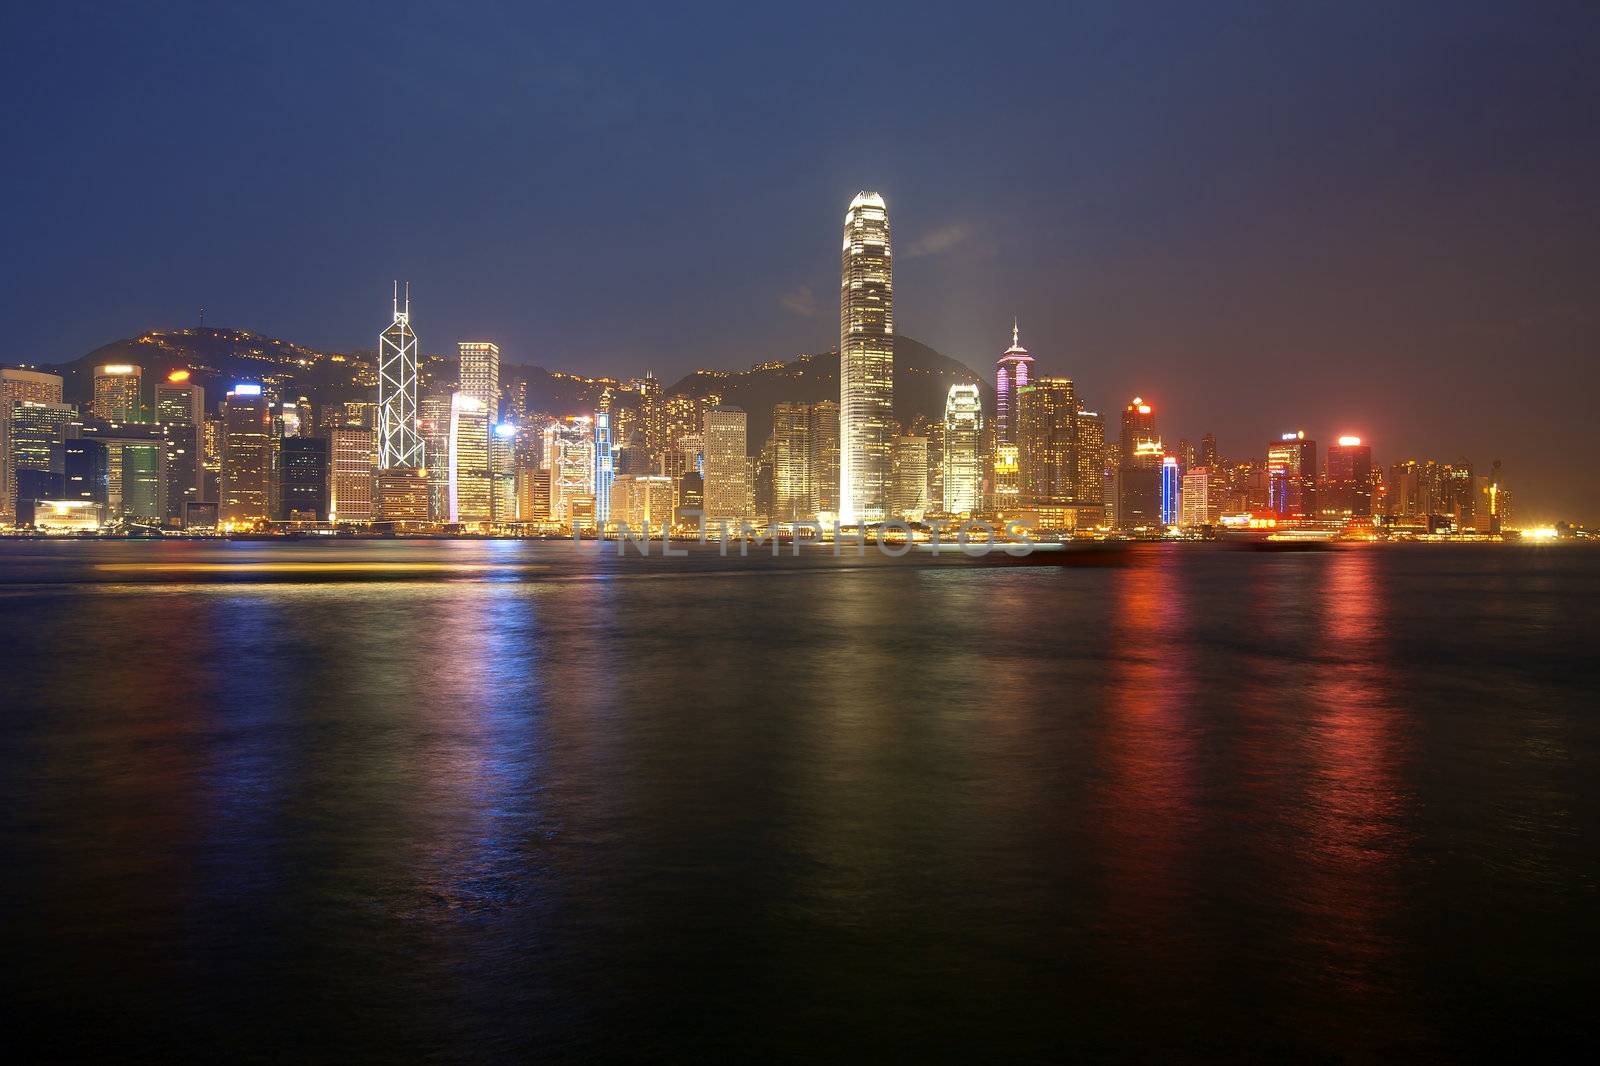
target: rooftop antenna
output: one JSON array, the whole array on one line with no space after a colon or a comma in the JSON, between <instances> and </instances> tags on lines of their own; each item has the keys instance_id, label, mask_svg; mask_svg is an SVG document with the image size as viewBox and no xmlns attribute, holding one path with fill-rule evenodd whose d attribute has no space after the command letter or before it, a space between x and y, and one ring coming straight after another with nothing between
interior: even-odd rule
<instances>
[{"instance_id":1,"label":"rooftop antenna","mask_svg":"<svg viewBox=\"0 0 1600 1066\"><path fill-rule=\"evenodd\" d=\"M393 282L394 287L393 296L393 313L397 319L399 315L399 284L397 278Z\"/></svg>"},{"instance_id":2,"label":"rooftop antenna","mask_svg":"<svg viewBox=\"0 0 1600 1066\"><path fill-rule=\"evenodd\" d=\"M203 329L205 322L205 309L202 304L199 310L199 327Z\"/></svg>"},{"instance_id":3,"label":"rooftop antenna","mask_svg":"<svg viewBox=\"0 0 1600 1066\"><path fill-rule=\"evenodd\" d=\"M405 312L409 317L409 280L405 284Z\"/></svg>"},{"instance_id":4,"label":"rooftop antenna","mask_svg":"<svg viewBox=\"0 0 1600 1066\"><path fill-rule=\"evenodd\" d=\"M1018 319L1014 313L1013 334L1013 347L1020 347Z\"/></svg>"}]
</instances>

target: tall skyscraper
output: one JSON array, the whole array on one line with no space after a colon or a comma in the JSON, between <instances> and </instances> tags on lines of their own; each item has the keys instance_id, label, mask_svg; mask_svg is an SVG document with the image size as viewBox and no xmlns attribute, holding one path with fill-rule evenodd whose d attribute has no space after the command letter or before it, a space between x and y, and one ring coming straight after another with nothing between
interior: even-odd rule
<instances>
[{"instance_id":1,"label":"tall skyscraper","mask_svg":"<svg viewBox=\"0 0 1600 1066\"><path fill-rule=\"evenodd\" d=\"M204 388L190 380L190 371L180 369L173 371L155 387L155 421L163 423L184 422L197 427L204 421L205 411Z\"/></svg>"},{"instance_id":2,"label":"tall skyscraper","mask_svg":"<svg viewBox=\"0 0 1600 1066\"><path fill-rule=\"evenodd\" d=\"M747 415L742 408L720 405L706 412L704 433L705 445L705 461L703 506L707 523L726 522L733 526L752 519L753 498L750 463L747 458Z\"/></svg>"},{"instance_id":3,"label":"tall skyscraper","mask_svg":"<svg viewBox=\"0 0 1600 1066\"><path fill-rule=\"evenodd\" d=\"M266 520L271 514L273 455L272 420L268 402L261 385L256 383L240 383L227 393L223 405L223 450L218 520L223 523L244 524Z\"/></svg>"},{"instance_id":4,"label":"tall skyscraper","mask_svg":"<svg viewBox=\"0 0 1600 1066\"><path fill-rule=\"evenodd\" d=\"M452 401L449 441L449 503L448 520L453 523L489 523L492 519L492 482L490 462L490 443L491 425L488 409L478 398L458 391Z\"/></svg>"},{"instance_id":5,"label":"tall skyscraper","mask_svg":"<svg viewBox=\"0 0 1600 1066\"><path fill-rule=\"evenodd\" d=\"M996 366L996 436L998 444L1018 444L1015 407L1019 390L1028 386L1032 378L1033 360L1027 349L1020 345L1018 324L1014 319L1012 345L998 358Z\"/></svg>"},{"instance_id":6,"label":"tall skyscraper","mask_svg":"<svg viewBox=\"0 0 1600 1066\"><path fill-rule=\"evenodd\" d=\"M1321 494L1321 512L1329 518L1372 516L1372 447L1359 437L1346 435L1338 438L1336 443L1328 448L1326 478Z\"/></svg>"},{"instance_id":7,"label":"tall skyscraper","mask_svg":"<svg viewBox=\"0 0 1600 1066\"><path fill-rule=\"evenodd\" d=\"M893 362L892 259L889 222L885 202L879 193L863 191L852 200L845 218L842 257L840 369L840 523L878 522L887 516L893 412Z\"/></svg>"},{"instance_id":8,"label":"tall skyscraper","mask_svg":"<svg viewBox=\"0 0 1600 1066\"><path fill-rule=\"evenodd\" d=\"M802 403L779 403L773 409L773 510L770 518L781 523L789 523L811 519L815 513L815 505L812 495L811 467L812 444L811 439L812 418L810 405Z\"/></svg>"},{"instance_id":9,"label":"tall skyscraper","mask_svg":"<svg viewBox=\"0 0 1600 1066\"><path fill-rule=\"evenodd\" d=\"M1161 502L1162 463L1165 453L1156 430L1154 407L1141 397L1135 397L1123 410L1117 477L1117 525L1124 529L1152 528L1162 523Z\"/></svg>"},{"instance_id":10,"label":"tall skyscraper","mask_svg":"<svg viewBox=\"0 0 1600 1066\"><path fill-rule=\"evenodd\" d=\"M479 401L488 413L491 425L499 420L499 374L500 352L497 343L484 341L458 341L460 387L459 391Z\"/></svg>"},{"instance_id":11,"label":"tall skyscraper","mask_svg":"<svg viewBox=\"0 0 1600 1066\"><path fill-rule=\"evenodd\" d=\"M141 388L142 384L142 367L131 364L108 364L95 367L93 371L93 390L89 414L102 420L124 422L142 420Z\"/></svg>"},{"instance_id":12,"label":"tall skyscraper","mask_svg":"<svg viewBox=\"0 0 1600 1066\"><path fill-rule=\"evenodd\" d=\"M1103 506L1105 502L1106 460L1105 425L1103 417L1096 412L1087 410L1080 405L1074 418L1074 457L1075 475L1074 494L1077 503L1090 506Z\"/></svg>"},{"instance_id":13,"label":"tall skyscraper","mask_svg":"<svg viewBox=\"0 0 1600 1066\"><path fill-rule=\"evenodd\" d=\"M1204 467L1196 467L1184 473L1181 488L1179 524L1183 529L1193 529L1216 524L1218 519L1217 502L1211 496L1210 471Z\"/></svg>"},{"instance_id":14,"label":"tall skyscraper","mask_svg":"<svg viewBox=\"0 0 1600 1066\"><path fill-rule=\"evenodd\" d=\"M945 408L943 457L943 510L950 515L974 514L979 508L982 477L979 454L979 439L982 429L981 392L976 384L957 384L950 387Z\"/></svg>"},{"instance_id":15,"label":"tall skyscraper","mask_svg":"<svg viewBox=\"0 0 1600 1066\"><path fill-rule=\"evenodd\" d=\"M1077 471L1074 462L1074 426L1077 414L1077 403L1070 378L1046 376L1018 387L1013 395L1013 439L1006 443L1017 445L1020 468L1020 497L1023 504L1048 505L1074 502ZM1028 368L1021 366L1018 373L1025 376Z\"/></svg>"},{"instance_id":16,"label":"tall skyscraper","mask_svg":"<svg viewBox=\"0 0 1600 1066\"><path fill-rule=\"evenodd\" d=\"M302 436L284 437L281 442L280 517L285 520L312 521L327 521L329 508L329 441L325 438Z\"/></svg>"},{"instance_id":17,"label":"tall skyscraper","mask_svg":"<svg viewBox=\"0 0 1600 1066\"><path fill-rule=\"evenodd\" d=\"M18 368L0 368L0 519L9 519L13 516L12 505L16 496L11 453L11 420L14 407L23 402L58 405L62 402L63 380L59 375Z\"/></svg>"},{"instance_id":18,"label":"tall skyscraper","mask_svg":"<svg viewBox=\"0 0 1600 1066\"><path fill-rule=\"evenodd\" d=\"M379 336L378 421L378 464L381 469L400 467L423 470L426 463L425 448L417 429L418 415L418 358L417 338L409 322L409 283L407 283L404 308L400 302L398 281L393 306L393 321Z\"/></svg>"},{"instance_id":19,"label":"tall skyscraper","mask_svg":"<svg viewBox=\"0 0 1600 1066\"><path fill-rule=\"evenodd\" d=\"M329 431L330 461L329 487L330 491L329 510L331 520L344 523L369 523L374 516L373 483L375 460L374 431L370 428L358 424L336 426Z\"/></svg>"},{"instance_id":20,"label":"tall skyscraper","mask_svg":"<svg viewBox=\"0 0 1600 1066\"><path fill-rule=\"evenodd\" d=\"M839 509L840 469L840 406L834 401L822 401L810 406L810 426L808 488L811 512L821 520L824 515L829 522L836 517Z\"/></svg>"},{"instance_id":21,"label":"tall skyscraper","mask_svg":"<svg viewBox=\"0 0 1600 1066\"><path fill-rule=\"evenodd\" d=\"M1317 462L1315 441L1307 439L1304 430L1283 434L1279 440L1268 445L1267 472L1269 495L1269 508L1281 519L1304 519L1317 515Z\"/></svg>"},{"instance_id":22,"label":"tall skyscraper","mask_svg":"<svg viewBox=\"0 0 1600 1066\"><path fill-rule=\"evenodd\" d=\"M611 489L615 478L615 457L612 438L612 416L609 410L596 411L594 419L595 493L596 520L602 531L610 520Z\"/></svg>"},{"instance_id":23,"label":"tall skyscraper","mask_svg":"<svg viewBox=\"0 0 1600 1066\"><path fill-rule=\"evenodd\" d=\"M893 516L912 522L921 522L930 508L928 493L928 437L919 435L902 435L892 439L891 495L890 503Z\"/></svg>"},{"instance_id":24,"label":"tall skyscraper","mask_svg":"<svg viewBox=\"0 0 1600 1066\"><path fill-rule=\"evenodd\" d=\"M1168 527L1179 525L1181 518L1182 466L1179 456L1167 455L1162 458L1160 492L1160 521L1163 526Z\"/></svg>"},{"instance_id":25,"label":"tall skyscraper","mask_svg":"<svg viewBox=\"0 0 1600 1066\"><path fill-rule=\"evenodd\" d=\"M549 516L552 521L565 525L592 512L595 466L593 420L587 416L570 416L545 428L544 453L550 474L550 499Z\"/></svg>"}]
</instances>

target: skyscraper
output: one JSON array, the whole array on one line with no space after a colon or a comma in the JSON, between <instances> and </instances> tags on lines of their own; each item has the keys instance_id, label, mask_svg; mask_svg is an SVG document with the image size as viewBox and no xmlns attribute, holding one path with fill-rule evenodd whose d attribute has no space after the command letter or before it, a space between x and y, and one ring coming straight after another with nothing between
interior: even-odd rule
<instances>
[{"instance_id":1,"label":"skyscraper","mask_svg":"<svg viewBox=\"0 0 1600 1066\"><path fill-rule=\"evenodd\" d=\"M484 341L463 341L458 343L460 387L459 391L479 401L487 412L491 425L499 420L499 373L500 351L496 343Z\"/></svg>"},{"instance_id":2,"label":"skyscraper","mask_svg":"<svg viewBox=\"0 0 1600 1066\"><path fill-rule=\"evenodd\" d=\"M409 282L406 287L405 305L402 309L397 283L393 306L393 321L379 336L378 464L381 469L397 467L424 469L426 462L424 445L417 429L418 413L417 338L409 323Z\"/></svg>"},{"instance_id":3,"label":"skyscraper","mask_svg":"<svg viewBox=\"0 0 1600 1066\"><path fill-rule=\"evenodd\" d=\"M833 401L822 401L810 406L810 423L808 493L812 514L832 519L838 514L840 481L840 424L839 405Z\"/></svg>"},{"instance_id":4,"label":"skyscraper","mask_svg":"<svg viewBox=\"0 0 1600 1066\"><path fill-rule=\"evenodd\" d=\"M1018 324L1014 318L1012 345L998 358L996 366L996 437L999 444L1021 443L1016 439L1016 403L1019 390L1028 386L1032 377L1033 357L1020 345Z\"/></svg>"},{"instance_id":5,"label":"skyscraper","mask_svg":"<svg viewBox=\"0 0 1600 1066\"><path fill-rule=\"evenodd\" d=\"M43 404L58 404L62 402L63 379L58 375L24 369L0 368L0 518L12 517L12 504L16 496L11 455L11 420L14 406L25 401Z\"/></svg>"},{"instance_id":6,"label":"skyscraper","mask_svg":"<svg viewBox=\"0 0 1600 1066\"><path fill-rule=\"evenodd\" d=\"M784 523L808 520L815 515L815 505L811 495L811 407L803 403L779 403L773 409L773 520Z\"/></svg>"},{"instance_id":7,"label":"skyscraper","mask_svg":"<svg viewBox=\"0 0 1600 1066\"><path fill-rule=\"evenodd\" d=\"M1179 457L1172 455L1167 455L1162 458L1160 492L1160 521L1163 526L1168 527L1179 525L1181 517L1182 469Z\"/></svg>"},{"instance_id":8,"label":"skyscraper","mask_svg":"<svg viewBox=\"0 0 1600 1066\"><path fill-rule=\"evenodd\" d=\"M592 419L586 416L570 416L545 428L543 449L550 474L550 498L549 517L553 521L566 526L586 512L591 513L594 488L594 439Z\"/></svg>"},{"instance_id":9,"label":"skyscraper","mask_svg":"<svg viewBox=\"0 0 1600 1066\"><path fill-rule=\"evenodd\" d=\"M1020 468L1020 497L1023 504L1066 504L1074 501L1076 476L1073 442L1077 405L1072 381L1065 377L1043 377L1017 388L1013 395L1013 438L1009 443L1017 445ZM1019 363L1018 373L1025 378L1027 366Z\"/></svg>"},{"instance_id":10,"label":"skyscraper","mask_svg":"<svg viewBox=\"0 0 1600 1066\"><path fill-rule=\"evenodd\" d=\"M476 397L458 391L453 397L450 422L448 471L449 497L448 520L453 523L488 523L492 518L492 487L489 444L491 427L488 408Z\"/></svg>"},{"instance_id":11,"label":"skyscraper","mask_svg":"<svg viewBox=\"0 0 1600 1066\"><path fill-rule=\"evenodd\" d=\"M726 522L733 526L752 517L753 500L750 465L747 459L747 416L743 409L734 406L718 405L705 413L705 459L703 508L706 523Z\"/></svg>"},{"instance_id":12,"label":"skyscraper","mask_svg":"<svg viewBox=\"0 0 1600 1066\"><path fill-rule=\"evenodd\" d=\"M223 450L218 520L224 523L245 524L267 519L271 512L271 475L273 467L271 413L261 385L256 383L240 383L227 393L223 405Z\"/></svg>"},{"instance_id":13,"label":"skyscraper","mask_svg":"<svg viewBox=\"0 0 1600 1066\"><path fill-rule=\"evenodd\" d=\"M1336 443L1328 448L1326 478L1322 493L1322 513L1329 518L1349 517L1368 517L1372 515L1372 447L1359 437L1346 435L1338 438Z\"/></svg>"},{"instance_id":14,"label":"skyscraper","mask_svg":"<svg viewBox=\"0 0 1600 1066\"><path fill-rule=\"evenodd\" d=\"M891 511L894 517L913 522L921 522L929 509L927 468L928 464L928 437L919 435L902 435L892 439Z\"/></svg>"},{"instance_id":15,"label":"skyscraper","mask_svg":"<svg viewBox=\"0 0 1600 1066\"><path fill-rule=\"evenodd\" d=\"M330 518L338 522L353 523L367 523L373 519L373 475L375 459L373 430L363 425L346 425L333 427L329 432L330 457Z\"/></svg>"},{"instance_id":16,"label":"skyscraper","mask_svg":"<svg viewBox=\"0 0 1600 1066\"><path fill-rule=\"evenodd\" d=\"M179 369L171 372L164 381L158 383L155 388L155 418L157 422L166 423L184 422L197 427L203 422L205 413L204 389L190 380L190 371Z\"/></svg>"},{"instance_id":17,"label":"skyscraper","mask_svg":"<svg viewBox=\"0 0 1600 1066\"><path fill-rule=\"evenodd\" d=\"M1096 412L1087 410L1080 405L1074 418L1074 459L1075 473L1074 494L1076 503L1089 506L1103 506L1105 502L1106 461L1105 426L1103 417Z\"/></svg>"},{"instance_id":18,"label":"skyscraper","mask_svg":"<svg viewBox=\"0 0 1600 1066\"><path fill-rule=\"evenodd\" d=\"M1204 467L1196 467L1183 474L1181 491L1179 525L1186 530L1217 524L1217 501L1211 497L1210 471Z\"/></svg>"},{"instance_id":19,"label":"skyscraper","mask_svg":"<svg viewBox=\"0 0 1600 1066\"><path fill-rule=\"evenodd\" d=\"M1282 434L1280 440L1270 443L1267 458L1267 472L1270 508L1280 520L1309 518L1316 515L1317 489L1316 480L1317 462L1315 441L1307 439L1304 430Z\"/></svg>"},{"instance_id":20,"label":"skyscraper","mask_svg":"<svg viewBox=\"0 0 1600 1066\"><path fill-rule=\"evenodd\" d=\"M594 419L595 493L595 511L597 524L603 530L610 519L611 491L615 476L615 454L613 449L611 412L607 410L596 411Z\"/></svg>"},{"instance_id":21,"label":"skyscraper","mask_svg":"<svg viewBox=\"0 0 1600 1066\"><path fill-rule=\"evenodd\" d=\"M1122 418L1117 477L1117 525L1124 529L1151 528L1161 523L1161 486L1164 451L1156 431L1154 406L1137 396L1125 407Z\"/></svg>"},{"instance_id":22,"label":"skyscraper","mask_svg":"<svg viewBox=\"0 0 1600 1066\"><path fill-rule=\"evenodd\" d=\"M89 409L91 415L102 420L124 422L142 420L141 394L142 368L132 364L108 364L95 367L93 371L93 392Z\"/></svg>"},{"instance_id":23,"label":"skyscraper","mask_svg":"<svg viewBox=\"0 0 1600 1066\"><path fill-rule=\"evenodd\" d=\"M281 440L280 517L286 520L327 521L329 506L329 442L326 438L293 436Z\"/></svg>"},{"instance_id":24,"label":"skyscraper","mask_svg":"<svg viewBox=\"0 0 1600 1066\"><path fill-rule=\"evenodd\" d=\"M945 408L943 458L943 510L950 515L970 515L977 511L980 502L981 476L979 453L979 438L982 428L981 395L976 384L957 384L950 387Z\"/></svg>"},{"instance_id":25,"label":"skyscraper","mask_svg":"<svg viewBox=\"0 0 1600 1066\"><path fill-rule=\"evenodd\" d=\"M886 204L879 193L863 191L852 200L845 218L842 255L840 369L840 520L843 525L882 520L887 515L893 411L893 362L892 255Z\"/></svg>"}]
</instances>

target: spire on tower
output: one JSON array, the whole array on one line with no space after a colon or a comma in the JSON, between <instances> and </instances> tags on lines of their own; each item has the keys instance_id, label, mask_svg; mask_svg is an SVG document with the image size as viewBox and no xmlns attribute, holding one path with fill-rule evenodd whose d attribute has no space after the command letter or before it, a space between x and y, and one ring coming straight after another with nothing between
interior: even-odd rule
<instances>
[{"instance_id":1,"label":"spire on tower","mask_svg":"<svg viewBox=\"0 0 1600 1066\"><path fill-rule=\"evenodd\" d=\"M1013 330L1013 348L1020 347L1018 319L1014 313Z\"/></svg>"},{"instance_id":2,"label":"spire on tower","mask_svg":"<svg viewBox=\"0 0 1600 1066\"><path fill-rule=\"evenodd\" d=\"M396 278L393 282L394 290L393 288L392 308L394 316L398 319L399 313L399 283Z\"/></svg>"}]
</instances>

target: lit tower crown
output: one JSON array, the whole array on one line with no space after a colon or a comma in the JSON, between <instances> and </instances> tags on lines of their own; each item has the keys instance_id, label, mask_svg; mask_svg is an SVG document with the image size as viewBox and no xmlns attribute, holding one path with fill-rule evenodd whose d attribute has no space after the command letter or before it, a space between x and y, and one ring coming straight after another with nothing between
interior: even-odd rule
<instances>
[{"instance_id":1,"label":"lit tower crown","mask_svg":"<svg viewBox=\"0 0 1600 1066\"><path fill-rule=\"evenodd\" d=\"M997 359L996 370L997 401L996 408L996 441L1003 444L1016 443L1015 414L1015 399L1018 390L1028 385L1032 377L1033 359L1028 350L1020 345L1018 324L1014 317L1012 345Z\"/></svg>"},{"instance_id":2,"label":"lit tower crown","mask_svg":"<svg viewBox=\"0 0 1600 1066\"><path fill-rule=\"evenodd\" d=\"M380 335L378 432L379 438L378 466L382 469L401 467L420 469L426 465L423 439L417 429L418 358L417 339L409 324L409 283L406 284L404 306L400 300L399 282L395 282L393 321Z\"/></svg>"},{"instance_id":3,"label":"lit tower crown","mask_svg":"<svg viewBox=\"0 0 1600 1066\"><path fill-rule=\"evenodd\" d=\"M893 357L892 258L886 203L879 193L862 191L851 202L844 221L841 273L840 411L840 524L880 521L888 516L891 428L893 421Z\"/></svg>"}]
</instances>

